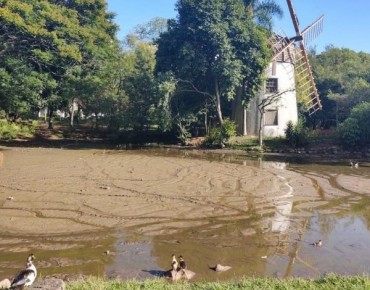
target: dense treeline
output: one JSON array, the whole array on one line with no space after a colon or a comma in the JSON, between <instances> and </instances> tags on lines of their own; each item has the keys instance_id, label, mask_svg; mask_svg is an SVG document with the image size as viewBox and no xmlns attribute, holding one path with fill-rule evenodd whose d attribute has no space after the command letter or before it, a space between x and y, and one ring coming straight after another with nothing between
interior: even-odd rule
<instances>
[{"instance_id":1,"label":"dense treeline","mask_svg":"<svg viewBox=\"0 0 370 290\"><path fill-rule=\"evenodd\" d=\"M191 0L179 0L176 5L178 17L168 21L158 18L139 26L121 43L116 37L117 27L114 23L114 15L108 11L105 0L11 0L0 0L0 117L18 116L34 119L42 108L48 108L48 119L50 128L57 109L66 112L71 126L82 117L91 119L96 127L105 125L115 132L141 132L145 130L169 131L184 141L192 134L231 135L236 129L227 119L232 116L232 101L237 99L245 106L258 91L263 81L263 72L270 59L268 43L272 16L281 14L280 8L272 1L240 0L225 1L203 0L195 2ZM307 126L313 129L338 127L341 123L342 136L346 139L355 131L362 135L358 111L366 117L367 107L362 103L370 100L370 55L365 53L330 47L320 54L311 53L312 63L324 109L310 117L301 112ZM210 127L221 126L220 132L211 132ZM361 139L357 135L351 142Z\"/></svg>"},{"instance_id":2,"label":"dense treeline","mask_svg":"<svg viewBox=\"0 0 370 290\"><path fill-rule=\"evenodd\" d=\"M312 117L312 126L317 127L328 128L336 126L343 122L349 115L352 108L361 103L370 101L370 54L362 52L358 53L349 49L343 48L341 49L329 46L323 52L317 55L312 53L312 63L316 78L317 85L323 104L323 110Z\"/></svg>"},{"instance_id":3,"label":"dense treeline","mask_svg":"<svg viewBox=\"0 0 370 290\"><path fill-rule=\"evenodd\" d=\"M370 54L363 52L356 52L346 48L339 49L332 46L328 46L325 51L318 55L312 54L312 62L315 73L318 88L323 105L323 110L317 113L307 120L307 125L314 129L319 128L327 129L332 128L338 128L339 135L341 144L348 148L365 147L370 144L370 128L369 124L370 116Z\"/></svg>"},{"instance_id":4,"label":"dense treeline","mask_svg":"<svg viewBox=\"0 0 370 290\"><path fill-rule=\"evenodd\" d=\"M72 127L76 116L84 115L95 118L95 125L104 124L115 130L129 130L140 131L155 128L161 131L176 129L178 136L189 136L189 132L199 128L208 131L210 124L221 124L224 116L229 117L231 100L237 95L246 102L257 90L262 81L262 73L270 57L267 42L270 24L269 15L281 13L280 8L271 1L218 1L203 0L198 3L189 0L177 2L178 17L167 22L159 18L139 27L121 44L115 37L117 29L114 23L114 16L107 11L107 3L103 0L71 0L67 1L45 0L10 1L0 0L0 73L1 95L0 108L4 116L12 114L31 117L42 108L47 107L50 127L56 110L62 110L68 113Z\"/></svg>"}]
</instances>

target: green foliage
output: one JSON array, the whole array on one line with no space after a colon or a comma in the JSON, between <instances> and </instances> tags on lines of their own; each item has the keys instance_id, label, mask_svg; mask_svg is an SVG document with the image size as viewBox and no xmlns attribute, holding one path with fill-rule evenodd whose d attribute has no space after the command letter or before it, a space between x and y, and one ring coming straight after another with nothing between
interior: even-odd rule
<instances>
[{"instance_id":1,"label":"green foliage","mask_svg":"<svg viewBox=\"0 0 370 290\"><path fill-rule=\"evenodd\" d=\"M18 138L24 138L33 137L39 124L37 123L39 122L34 121L30 124L23 124L19 123L9 122L5 120L0 120L0 139L7 140Z\"/></svg>"},{"instance_id":2,"label":"green foliage","mask_svg":"<svg viewBox=\"0 0 370 290\"><path fill-rule=\"evenodd\" d=\"M285 130L285 136L287 143L288 141L289 146L296 148L304 146L307 144L307 131L304 125L303 119L299 119L297 123L297 124L294 125L291 120L288 122L287 127Z\"/></svg>"},{"instance_id":3,"label":"green foliage","mask_svg":"<svg viewBox=\"0 0 370 290\"><path fill-rule=\"evenodd\" d=\"M14 0L12 1L3 1L0 6L0 107L7 112L33 112L45 106L49 107L51 112L59 109L68 110L68 102L81 92L81 79L92 72L96 73L106 66L106 60L111 58L113 52L119 46L115 36L118 27L112 22L113 15L107 12L107 3L103 0L83 1L75 0L69 1L47 0ZM69 72L78 66L83 67L83 71L71 78Z\"/></svg>"},{"instance_id":4,"label":"green foliage","mask_svg":"<svg viewBox=\"0 0 370 290\"><path fill-rule=\"evenodd\" d=\"M366 275L358 276L341 276L332 274L324 277L313 280L313 279L293 278L289 279L263 278L244 278L237 281L221 282L199 282L189 283L183 282L171 283L164 279L147 279L142 281L134 280L121 281L117 280L112 280L108 281L100 278L95 278L91 277L87 279L67 283L66 290L108 290L131 289L172 290L199 290L220 289L237 290L244 289L267 290L281 289L290 290L311 290L316 289L325 290L346 289L350 290L355 289L370 289L370 279Z\"/></svg>"},{"instance_id":5,"label":"green foliage","mask_svg":"<svg viewBox=\"0 0 370 290\"><path fill-rule=\"evenodd\" d=\"M157 63L157 72L172 72L178 81L178 96L185 98L191 97L195 102L185 101L181 102L192 108L193 112L196 114L205 108L206 104L214 106L210 112L216 113L220 123L222 123L222 109L225 103L234 98L236 88L240 87L244 88L242 99L246 102L255 94L262 82L262 75L269 58L269 51L267 43L267 36L264 30L257 28L240 0L225 1L221 0L212 1L208 0L195 1L187 0L177 2L178 18L168 21L168 31L161 34L158 40ZM184 106L185 111L191 110ZM194 111L196 105L198 112Z\"/></svg>"},{"instance_id":6,"label":"green foliage","mask_svg":"<svg viewBox=\"0 0 370 290\"><path fill-rule=\"evenodd\" d=\"M323 110L317 112L307 119L312 127L317 127L328 128L333 127L344 121L350 114L351 108L364 101L370 101L370 54L363 52L357 52L344 48L336 48L332 46L328 46L325 51L318 55L312 54L310 56L317 86L323 106Z\"/></svg>"},{"instance_id":7,"label":"green foliage","mask_svg":"<svg viewBox=\"0 0 370 290\"><path fill-rule=\"evenodd\" d=\"M339 127L339 132L340 138L344 147L349 148L360 148L366 146L370 144L370 102L364 102L352 108L350 115Z\"/></svg>"},{"instance_id":8,"label":"green foliage","mask_svg":"<svg viewBox=\"0 0 370 290\"><path fill-rule=\"evenodd\" d=\"M211 128L209 134L205 140L205 144L212 145L217 145L222 146L232 137L236 135L236 124L228 119L225 119L221 126L219 127L215 127Z\"/></svg>"}]
</instances>

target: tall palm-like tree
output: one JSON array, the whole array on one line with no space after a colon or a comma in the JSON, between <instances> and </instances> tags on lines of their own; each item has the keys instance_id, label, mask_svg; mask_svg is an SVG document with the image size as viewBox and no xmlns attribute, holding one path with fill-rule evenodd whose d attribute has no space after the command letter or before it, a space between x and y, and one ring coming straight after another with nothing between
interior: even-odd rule
<instances>
[{"instance_id":1,"label":"tall palm-like tree","mask_svg":"<svg viewBox=\"0 0 370 290\"><path fill-rule=\"evenodd\" d=\"M275 0L243 0L244 3L248 12L252 15L257 24L269 30L273 29L272 28L272 17L276 16L281 17L283 16L283 12L281 8L276 2Z\"/></svg>"}]
</instances>

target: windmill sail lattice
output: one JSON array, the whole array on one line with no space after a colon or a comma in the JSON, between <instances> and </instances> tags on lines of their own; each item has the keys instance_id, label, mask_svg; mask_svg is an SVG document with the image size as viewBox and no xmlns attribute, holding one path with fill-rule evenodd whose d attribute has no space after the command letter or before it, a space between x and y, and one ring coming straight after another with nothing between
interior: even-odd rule
<instances>
[{"instance_id":1,"label":"windmill sail lattice","mask_svg":"<svg viewBox=\"0 0 370 290\"><path fill-rule=\"evenodd\" d=\"M317 20L301 32L298 25L298 19L295 13L291 0L287 0L288 5L296 33L296 37L289 38L274 34L271 40L271 45L273 49L273 61L275 61L284 58L284 54L288 53L295 60L295 69L296 89L301 99L306 100L306 105L309 115L311 115L317 111L322 109L322 107L317 89L315 83L312 71L306 51L306 45L321 33L323 26L323 15Z\"/></svg>"}]
</instances>

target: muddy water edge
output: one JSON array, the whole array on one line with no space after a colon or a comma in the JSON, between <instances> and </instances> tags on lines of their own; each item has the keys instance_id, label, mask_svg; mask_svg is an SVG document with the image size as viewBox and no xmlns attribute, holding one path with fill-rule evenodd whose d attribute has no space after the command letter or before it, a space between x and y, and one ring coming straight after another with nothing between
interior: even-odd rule
<instances>
[{"instance_id":1,"label":"muddy water edge","mask_svg":"<svg viewBox=\"0 0 370 290\"><path fill-rule=\"evenodd\" d=\"M342 274L368 274L370 270L370 169L366 160L361 160L359 169L350 167L349 160L335 160L331 157L312 159L297 159L280 156L250 156L240 153L213 153L197 150L156 149L127 151L46 149L42 148L0 148L0 279L10 277L23 266L29 251L37 256L36 264L41 275L71 278L81 275L93 275L126 278L143 278L159 276L170 267L172 253L184 256L190 269L197 274L194 280L228 280L245 276L314 277L331 272ZM209 269L217 263L233 267L228 272L216 273ZM324 241L321 247L312 245L319 240Z\"/></svg>"}]
</instances>

